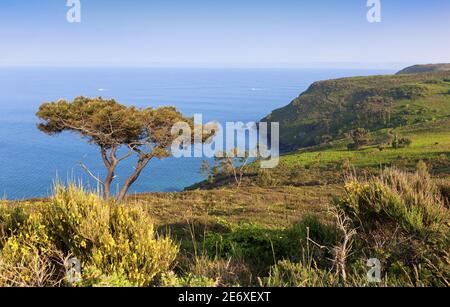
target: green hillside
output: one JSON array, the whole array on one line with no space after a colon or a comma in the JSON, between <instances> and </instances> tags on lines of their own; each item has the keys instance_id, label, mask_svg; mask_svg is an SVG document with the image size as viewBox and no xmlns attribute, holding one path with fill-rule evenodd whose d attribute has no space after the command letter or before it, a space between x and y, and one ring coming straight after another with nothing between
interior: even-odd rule
<instances>
[{"instance_id":1,"label":"green hillside","mask_svg":"<svg viewBox=\"0 0 450 307\"><path fill-rule=\"evenodd\" d=\"M408 67L404 69L397 73L398 74L406 74L425 73L429 73L443 71L450 71L450 64L427 64L423 65L416 65Z\"/></svg>"},{"instance_id":2,"label":"green hillside","mask_svg":"<svg viewBox=\"0 0 450 307\"><path fill-rule=\"evenodd\" d=\"M283 149L289 150L321 144L325 140L342 138L351 131L357 128L364 128L371 131L390 128L396 128L424 123L430 123L445 119L450 116L450 70L434 73L395 75L345 78L318 82L311 85L309 89L293 101L287 106L274 111L261 121L280 122L280 142Z\"/></svg>"}]
</instances>

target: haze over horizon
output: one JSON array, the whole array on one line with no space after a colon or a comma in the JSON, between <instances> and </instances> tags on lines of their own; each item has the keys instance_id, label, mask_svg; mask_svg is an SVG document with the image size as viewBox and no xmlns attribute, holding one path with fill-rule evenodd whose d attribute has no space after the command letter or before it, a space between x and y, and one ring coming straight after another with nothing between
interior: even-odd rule
<instances>
[{"instance_id":1,"label":"haze over horizon","mask_svg":"<svg viewBox=\"0 0 450 307\"><path fill-rule=\"evenodd\" d=\"M66 19L68 8L65 0L1 0L0 5L0 66L101 67L274 67L316 67L382 68L397 69L413 64L450 62L450 25L450 2L441 0L422 1L418 0L382 1L382 23L369 23L366 18L367 11L366 0L335 1L331 0L306 1L294 0L256 0L217 2L202 0L182 1L178 0L155 1L133 0L81 0L81 23L69 23Z\"/></svg>"}]
</instances>

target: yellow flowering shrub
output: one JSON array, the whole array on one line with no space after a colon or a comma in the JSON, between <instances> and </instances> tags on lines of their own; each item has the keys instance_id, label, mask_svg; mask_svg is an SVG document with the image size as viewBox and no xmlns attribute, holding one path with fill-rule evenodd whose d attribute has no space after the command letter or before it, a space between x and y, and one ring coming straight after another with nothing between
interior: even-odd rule
<instances>
[{"instance_id":1,"label":"yellow flowering shrub","mask_svg":"<svg viewBox=\"0 0 450 307\"><path fill-rule=\"evenodd\" d=\"M92 247L99 245L101 240L105 237L109 235L110 205L104 202L95 193L88 193L81 188L71 184L67 188L59 185L55 187L55 192L47 209L45 212L46 222L53 238L60 249L67 253L71 253L83 261L90 259Z\"/></svg>"},{"instance_id":2,"label":"yellow flowering shrub","mask_svg":"<svg viewBox=\"0 0 450 307\"><path fill-rule=\"evenodd\" d=\"M81 275L81 280L73 284L72 286L77 287L135 287L136 285L130 282L127 277L122 273L118 273L116 272L109 275L103 272L95 266L88 266L83 268L83 271Z\"/></svg>"},{"instance_id":3,"label":"yellow flowering shrub","mask_svg":"<svg viewBox=\"0 0 450 307\"><path fill-rule=\"evenodd\" d=\"M84 265L92 265L107 275L115 275L126 276L131 283L140 286L149 286L157 275L170 269L170 267L178 252L178 247L167 237L156 238L152 222L146 213L141 209L128 206L123 206L105 202L97 194L87 193L74 185L67 188L59 187L55 188L55 194L46 213L46 219L51 233L60 249L79 258Z\"/></svg>"},{"instance_id":4,"label":"yellow flowering shrub","mask_svg":"<svg viewBox=\"0 0 450 307\"><path fill-rule=\"evenodd\" d=\"M173 272L168 272L163 274L160 282L160 287L179 288L189 288L193 287L196 288L215 287L219 286L217 281L205 276L197 276L192 274L188 274L185 276L179 277Z\"/></svg>"},{"instance_id":5,"label":"yellow flowering shrub","mask_svg":"<svg viewBox=\"0 0 450 307\"><path fill-rule=\"evenodd\" d=\"M64 261L61 253L57 251L47 233L46 227L42 222L42 215L39 213L33 213L22 223L17 224L18 229L14 231L10 237L6 239L5 243L0 253L0 286L11 286L32 287L55 286L61 284L65 274Z\"/></svg>"},{"instance_id":6,"label":"yellow flowering shrub","mask_svg":"<svg viewBox=\"0 0 450 307\"><path fill-rule=\"evenodd\" d=\"M147 286L151 284L156 275L169 270L178 253L178 247L173 244L170 238L166 237L155 238L154 230L150 220L142 209L122 206L114 206L111 211L110 226L110 233L101 238L100 244L94 247L92 253L92 261L95 266L109 273L122 273L126 275L131 282L140 286Z\"/></svg>"}]
</instances>

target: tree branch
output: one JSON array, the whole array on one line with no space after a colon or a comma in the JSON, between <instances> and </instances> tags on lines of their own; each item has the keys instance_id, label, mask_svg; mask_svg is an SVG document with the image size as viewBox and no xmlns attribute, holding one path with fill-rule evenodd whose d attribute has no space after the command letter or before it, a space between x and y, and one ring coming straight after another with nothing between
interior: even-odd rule
<instances>
[{"instance_id":1,"label":"tree branch","mask_svg":"<svg viewBox=\"0 0 450 307\"><path fill-rule=\"evenodd\" d=\"M94 175L84 163L80 161L79 163L81 167L85 170L88 175L89 175L95 180L102 185L104 185L104 182L98 178L98 177Z\"/></svg>"},{"instance_id":2,"label":"tree branch","mask_svg":"<svg viewBox=\"0 0 450 307\"><path fill-rule=\"evenodd\" d=\"M119 158L118 159L119 163L120 162L126 159L131 156L136 152L135 147L137 146L128 145L129 149L128 153L125 155Z\"/></svg>"},{"instance_id":3,"label":"tree branch","mask_svg":"<svg viewBox=\"0 0 450 307\"><path fill-rule=\"evenodd\" d=\"M101 155L104 163L107 169L108 168L111 166L111 162L109 160L107 156L107 150L103 147L101 147Z\"/></svg>"}]
</instances>

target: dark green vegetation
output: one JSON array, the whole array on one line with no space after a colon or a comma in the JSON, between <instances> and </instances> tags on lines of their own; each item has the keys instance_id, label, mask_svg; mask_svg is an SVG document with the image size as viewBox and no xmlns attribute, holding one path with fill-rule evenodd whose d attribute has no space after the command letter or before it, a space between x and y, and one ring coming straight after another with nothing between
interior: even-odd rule
<instances>
[{"instance_id":1,"label":"dark green vegetation","mask_svg":"<svg viewBox=\"0 0 450 307\"><path fill-rule=\"evenodd\" d=\"M450 72L432 74L351 78L316 83L292 105L273 113L282 121L282 140L296 150L285 154L277 168L268 170L259 169L257 162L227 160L208 168L210 178L181 193L152 193L129 196L119 205L73 186L66 188L59 187L51 199L0 203L0 285L15 286L68 286L64 271L68 258L75 257L83 262L82 280L72 286L402 286L450 286ZM366 263L369 258L378 258L382 265L382 283L370 283L366 277L368 270ZM231 169L235 162L245 163L245 167ZM299 131L305 132L304 138L295 138Z\"/></svg>"}]
</instances>

